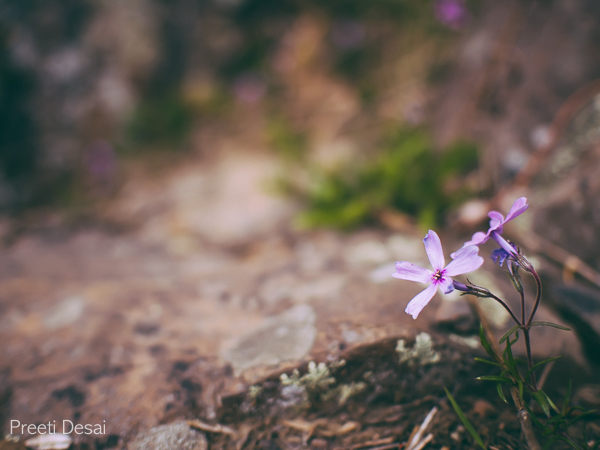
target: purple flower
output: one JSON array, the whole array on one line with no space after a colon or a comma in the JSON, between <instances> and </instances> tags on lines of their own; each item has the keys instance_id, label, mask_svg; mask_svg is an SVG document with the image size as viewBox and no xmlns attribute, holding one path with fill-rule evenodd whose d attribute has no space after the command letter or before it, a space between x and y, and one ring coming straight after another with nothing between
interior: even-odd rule
<instances>
[{"instance_id":1,"label":"purple flower","mask_svg":"<svg viewBox=\"0 0 600 450\"><path fill-rule=\"evenodd\" d=\"M491 257L493 261L501 267L502 267L507 258L511 255L502 248L499 248L492 251Z\"/></svg>"},{"instance_id":2,"label":"purple flower","mask_svg":"<svg viewBox=\"0 0 600 450\"><path fill-rule=\"evenodd\" d=\"M488 241L491 237L508 253L512 255L516 254L515 248L501 236L504 224L512 220L524 212L528 209L527 198L525 197L519 197L513 204L506 218L500 213L496 211L491 211L487 214L490 219L488 232L480 232L475 233L470 241L465 242L464 246L480 245Z\"/></svg>"},{"instance_id":3,"label":"purple flower","mask_svg":"<svg viewBox=\"0 0 600 450\"><path fill-rule=\"evenodd\" d=\"M426 269L412 263L404 261L396 263L396 272L392 275L396 278L428 284L426 288L412 299L404 311L416 319L421 311L430 301L434 295L437 287L444 294L450 293L454 288L452 277L474 271L483 264L483 258L478 255L478 246L465 246L453 254L453 260L446 267L443 251L439 237L434 231L429 230L424 239L424 246L433 270Z\"/></svg>"},{"instance_id":4,"label":"purple flower","mask_svg":"<svg viewBox=\"0 0 600 450\"><path fill-rule=\"evenodd\" d=\"M460 28L466 19L467 13L463 0L436 0L434 7L435 17L442 23L451 28L456 29Z\"/></svg>"}]
</instances>

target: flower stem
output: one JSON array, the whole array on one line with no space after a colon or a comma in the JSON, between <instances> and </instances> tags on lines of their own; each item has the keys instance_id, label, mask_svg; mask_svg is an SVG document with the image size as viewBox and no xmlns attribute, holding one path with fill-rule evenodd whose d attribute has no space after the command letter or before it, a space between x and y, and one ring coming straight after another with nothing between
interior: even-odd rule
<instances>
[{"instance_id":1,"label":"flower stem","mask_svg":"<svg viewBox=\"0 0 600 450\"><path fill-rule=\"evenodd\" d=\"M542 285L541 280L538 274L532 266L530 272L534 279L535 279L537 291L536 294L536 298L534 306L525 325L528 329L532 322L538 307L540 303L542 291Z\"/></svg>"},{"instance_id":2,"label":"flower stem","mask_svg":"<svg viewBox=\"0 0 600 450\"><path fill-rule=\"evenodd\" d=\"M520 423L523 434L527 443L528 448L531 450L541 450L541 447L536 437L532 424L531 416L520 397L517 389L514 386L511 390L511 395L514 403L518 410L517 417Z\"/></svg>"},{"instance_id":3,"label":"flower stem","mask_svg":"<svg viewBox=\"0 0 600 450\"><path fill-rule=\"evenodd\" d=\"M527 355L528 368L530 375L532 387L535 390L537 390L537 386L535 374L533 368L533 362L531 348L529 330L530 329L526 327L522 327L523 332L525 340L526 351Z\"/></svg>"},{"instance_id":4,"label":"flower stem","mask_svg":"<svg viewBox=\"0 0 600 450\"><path fill-rule=\"evenodd\" d=\"M518 319L505 301L493 294L494 293L489 292L489 297L495 300L501 305L505 308L505 309L510 315L515 323L515 324L519 325L523 325L521 321L518 320Z\"/></svg>"}]
</instances>

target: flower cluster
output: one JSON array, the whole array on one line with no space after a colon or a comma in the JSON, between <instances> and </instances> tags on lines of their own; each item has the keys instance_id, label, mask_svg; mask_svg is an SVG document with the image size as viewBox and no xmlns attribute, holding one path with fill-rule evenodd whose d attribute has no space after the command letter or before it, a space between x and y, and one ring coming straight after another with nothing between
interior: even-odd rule
<instances>
[{"instance_id":1,"label":"flower cluster","mask_svg":"<svg viewBox=\"0 0 600 450\"><path fill-rule=\"evenodd\" d=\"M408 304L404 311L416 319L425 306L430 302L438 288L444 294L448 294L455 289L464 290L464 284L453 280L453 277L475 271L483 264L483 258L478 255L479 247L491 238L497 242L501 247L493 252L492 257L497 264L502 265L509 257L518 259L518 249L501 235L505 224L518 216L527 210L528 206L526 197L521 197L515 201L506 217L496 211L491 211L487 214L490 219L488 232L478 232L457 251L451 254L452 261L446 265L443 250L439 237L435 231L429 230L424 239L424 246L432 268L427 269L406 261L396 262L396 270L393 276L400 279L419 282L428 285L425 289L415 296Z\"/></svg>"}]
</instances>

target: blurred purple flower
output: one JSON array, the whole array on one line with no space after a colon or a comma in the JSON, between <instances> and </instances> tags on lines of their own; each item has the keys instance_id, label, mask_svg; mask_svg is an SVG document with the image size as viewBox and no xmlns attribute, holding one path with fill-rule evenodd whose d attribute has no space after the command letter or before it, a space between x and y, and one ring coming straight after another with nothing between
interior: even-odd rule
<instances>
[{"instance_id":1,"label":"blurred purple flower","mask_svg":"<svg viewBox=\"0 0 600 450\"><path fill-rule=\"evenodd\" d=\"M528 209L527 198L525 197L519 197L513 204L506 218L498 211L491 211L487 214L490 219L488 232L477 232L473 235L471 240L464 243L464 247L474 245L480 245L488 241L492 237L508 254L516 254L516 249L501 236L504 224L512 220L520 215Z\"/></svg>"},{"instance_id":2,"label":"blurred purple flower","mask_svg":"<svg viewBox=\"0 0 600 450\"><path fill-rule=\"evenodd\" d=\"M94 183L108 184L112 182L117 168L117 158L113 147L107 142L103 140L99 140L92 144L87 151L86 158L86 168Z\"/></svg>"},{"instance_id":3,"label":"blurred purple flower","mask_svg":"<svg viewBox=\"0 0 600 450\"><path fill-rule=\"evenodd\" d=\"M483 263L483 258L478 255L478 246L466 246L454 253L453 260L446 267L443 251L439 237L433 230L429 230L424 239L424 246L433 270L426 269L412 263L404 261L396 263L396 272L392 275L396 278L429 284L425 289L414 297L408 304L404 311L416 319L422 310L430 302L438 287L443 294L451 293L455 287L451 277L471 272L479 268Z\"/></svg>"},{"instance_id":4,"label":"blurred purple flower","mask_svg":"<svg viewBox=\"0 0 600 450\"><path fill-rule=\"evenodd\" d=\"M233 83L233 90L235 98L242 103L251 104L255 104L263 98L267 89L266 84L260 76L250 73L246 73L235 79Z\"/></svg>"},{"instance_id":5,"label":"blurred purple flower","mask_svg":"<svg viewBox=\"0 0 600 450\"><path fill-rule=\"evenodd\" d=\"M463 0L438 0L435 2L434 9L435 15L438 21L453 29L457 29L461 28L465 21L467 16L467 10Z\"/></svg>"}]
</instances>

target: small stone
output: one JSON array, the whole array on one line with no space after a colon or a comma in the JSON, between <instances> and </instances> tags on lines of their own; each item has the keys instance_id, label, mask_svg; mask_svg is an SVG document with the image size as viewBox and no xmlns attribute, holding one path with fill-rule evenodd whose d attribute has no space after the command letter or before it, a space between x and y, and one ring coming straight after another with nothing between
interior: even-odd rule
<instances>
[{"instance_id":1,"label":"small stone","mask_svg":"<svg viewBox=\"0 0 600 450\"><path fill-rule=\"evenodd\" d=\"M462 439L462 435L465 430L463 426L462 425L458 425L460 426L457 426L456 430L451 433L450 436L454 441L458 442Z\"/></svg>"},{"instance_id":2,"label":"small stone","mask_svg":"<svg viewBox=\"0 0 600 450\"><path fill-rule=\"evenodd\" d=\"M485 417L489 415L490 412L494 411L494 408L492 404L485 400L479 399L474 402L473 407L473 412L481 417Z\"/></svg>"},{"instance_id":3,"label":"small stone","mask_svg":"<svg viewBox=\"0 0 600 450\"><path fill-rule=\"evenodd\" d=\"M53 330L73 324L82 317L85 308L84 299L78 296L74 296L65 299L53 308L44 318L44 324L48 329Z\"/></svg>"},{"instance_id":4,"label":"small stone","mask_svg":"<svg viewBox=\"0 0 600 450\"><path fill-rule=\"evenodd\" d=\"M25 442L25 447L38 450L58 450L67 449L71 446L72 440L69 436L64 434L59 433L57 434L42 434L30 439Z\"/></svg>"},{"instance_id":5,"label":"small stone","mask_svg":"<svg viewBox=\"0 0 600 450\"><path fill-rule=\"evenodd\" d=\"M173 449L190 450L203 450L208 449L208 444L204 434L193 429L184 421L178 421L172 423L155 427L145 432L140 433L127 447L130 450L169 450Z\"/></svg>"}]
</instances>

